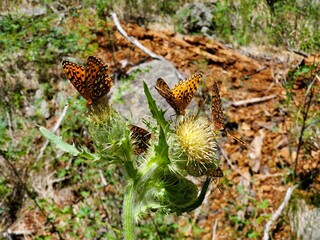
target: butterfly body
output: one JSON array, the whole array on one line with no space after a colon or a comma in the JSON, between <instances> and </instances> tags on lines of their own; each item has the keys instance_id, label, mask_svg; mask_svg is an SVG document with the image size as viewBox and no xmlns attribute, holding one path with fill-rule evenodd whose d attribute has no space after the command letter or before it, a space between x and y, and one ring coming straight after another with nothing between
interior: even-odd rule
<instances>
[{"instance_id":1,"label":"butterfly body","mask_svg":"<svg viewBox=\"0 0 320 240\"><path fill-rule=\"evenodd\" d=\"M185 115L185 110L191 101L196 92L200 82L203 76L203 72L199 71L200 72L197 72L191 76L186 80L181 81L171 90L165 81L161 78L158 79L155 87L158 92L168 103L175 111L177 114L181 115Z\"/></svg>"},{"instance_id":2,"label":"butterfly body","mask_svg":"<svg viewBox=\"0 0 320 240\"><path fill-rule=\"evenodd\" d=\"M113 80L110 75L109 71L108 66L103 64L101 60L93 56L89 56L85 67L79 65L68 61L63 61L62 64L64 70L68 78L73 85L81 95L83 97L87 100L87 106L89 106L96 102L109 92L113 84Z\"/></svg>"},{"instance_id":3,"label":"butterfly body","mask_svg":"<svg viewBox=\"0 0 320 240\"><path fill-rule=\"evenodd\" d=\"M222 108L222 104L220 96L218 87L216 82L214 82L212 90L212 117L215 129L222 131L224 131L227 135L227 136L232 138L237 141L241 144L247 147L250 147L247 143L240 139L234 136L228 132L225 128L224 120L224 116Z\"/></svg>"}]
</instances>

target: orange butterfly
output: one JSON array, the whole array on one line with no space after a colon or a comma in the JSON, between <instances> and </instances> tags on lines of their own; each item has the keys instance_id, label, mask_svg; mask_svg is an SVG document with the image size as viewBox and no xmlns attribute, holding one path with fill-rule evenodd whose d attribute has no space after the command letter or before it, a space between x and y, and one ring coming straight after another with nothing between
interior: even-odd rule
<instances>
[{"instance_id":1,"label":"orange butterfly","mask_svg":"<svg viewBox=\"0 0 320 240\"><path fill-rule=\"evenodd\" d=\"M224 119L224 115L223 113L221 100L218 87L216 82L214 82L212 90L212 116L215 129L217 129L221 131L224 131L227 135L228 136L239 142L241 144L247 147L250 147L247 143L240 139L234 136L228 132L225 128Z\"/></svg>"},{"instance_id":2,"label":"orange butterfly","mask_svg":"<svg viewBox=\"0 0 320 240\"><path fill-rule=\"evenodd\" d=\"M185 110L191 101L197 90L199 83L203 76L203 72L202 71L198 71L187 79L188 80L181 81L171 90L167 84L164 80L160 78L157 80L156 87L155 87L158 92L169 104L175 111L176 113L181 115L185 115Z\"/></svg>"},{"instance_id":3,"label":"orange butterfly","mask_svg":"<svg viewBox=\"0 0 320 240\"><path fill-rule=\"evenodd\" d=\"M113 84L113 80L110 75L108 68L108 65L104 65L101 60L93 56L89 56L85 67L76 64L68 61L63 61L62 64L64 70L68 78L73 85L77 90L87 101L87 106L91 105L95 102L100 99L109 92Z\"/></svg>"},{"instance_id":4,"label":"orange butterfly","mask_svg":"<svg viewBox=\"0 0 320 240\"><path fill-rule=\"evenodd\" d=\"M142 154L143 153L147 150L149 146L149 142L151 138L151 133L144 129L140 127L133 125L129 125L129 126L131 133L131 139L133 142L133 149L135 154L138 155Z\"/></svg>"}]
</instances>

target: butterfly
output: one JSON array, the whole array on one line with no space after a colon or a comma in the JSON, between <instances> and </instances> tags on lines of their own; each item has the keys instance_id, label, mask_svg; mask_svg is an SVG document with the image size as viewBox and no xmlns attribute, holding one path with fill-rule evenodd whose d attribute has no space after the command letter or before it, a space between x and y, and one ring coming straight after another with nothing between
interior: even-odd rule
<instances>
[{"instance_id":1,"label":"butterfly","mask_svg":"<svg viewBox=\"0 0 320 240\"><path fill-rule=\"evenodd\" d=\"M199 83L203 76L203 71L199 71L194 74L190 76L187 80L183 80L181 81L171 90L165 81L161 78L157 79L156 85L156 89L160 95L164 98L175 111L178 115L185 115L185 110L191 101L197 90Z\"/></svg>"},{"instance_id":2,"label":"butterfly","mask_svg":"<svg viewBox=\"0 0 320 240\"><path fill-rule=\"evenodd\" d=\"M227 135L228 136L239 142L241 144L247 147L250 147L247 143L240 139L234 136L228 132L225 128L224 120L224 116L222 108L222 104L220 96L218 87L216 82L214 82L212 90L212 116L215 129L222 131L224 131Z\"/></svg>"},{"instance_id":3,"label":"butterfly","mask_svg":"<svg viewBox=\"0 0 320 240\"><path fill-rule=\"evenodd\" d=\"M133 125L129 125L129 128L131 132L131 139L133 143L133 149L135 154L138 155L139 155L143 153L147 150L149 146L149 142L151 138L151 133L144 129L140 127Z\"/></svg>"},{"instance_id":4,"label":"butterfly","mask_svg":"<svg viewBox=\"0 0 320 240\"><path fill-rule=\"evenodd\" d=\"M89 106L96 102L109 92L113 84L113 80L110 75L108 65L104 65L101 60L93 56L89 56L85 67L76 64L65 60L62 63L63 68L67 76L67 77L76 89L87 101L87 106Z\"/></svg>"}]
</instances>

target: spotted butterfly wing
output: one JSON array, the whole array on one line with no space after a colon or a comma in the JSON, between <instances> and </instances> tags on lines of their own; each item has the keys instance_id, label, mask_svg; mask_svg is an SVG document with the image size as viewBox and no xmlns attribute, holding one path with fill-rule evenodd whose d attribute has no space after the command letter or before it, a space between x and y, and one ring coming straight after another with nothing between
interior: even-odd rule
<instances>
[{"instance_id":1,"label":"spotted butterfly wing","mask_svg":"<svg viewBox=\"0 0 320 240\"><path fill-rule=\"evenodd\" d=\"M199 71L194 74L190 76L187 80L180 81L173 89L172 92L176 100L180 100L182 102L180 103L184 109L188 106L195 94L199 85L200 81L201 80L203 76L203 71Z\"/></svg>"},{"instance_id":2,"label":"spotted butterfly wing","mask_svg":"<svg viewBox=\"0 0 320 240\"><path fill-rule=\"evenodd\" d=\"M143 153L147 150L149 146L149 142L151 138L151 133L144 129L140 127L133 125L129 125L129 126L131 133L131 138L133 142L133 149L135 154L138 155L142 154Z\"/></svg>"},{"instance_id":3,"label":"spotted butterfly wing","mask_svg":"<svg viewBox=\"0 0 320 240\"><path fill-rule=\"evenodd\" d=\"M156 83L156 89L160 95L164 98L175 111L180 114L182 113L182 109L178 107L180 106L179 105L174 97L172 92L167 84L163 79L159 78Z\"/></svg>"},{"instance_id":4,"label":"spotted butterfly wing","mask_svg":"<svg viewBox=\"0 0 320 240\"><path fill-rule=\"evenodd\" d=\"M87 106L91 105L94 102L98 100L102 97L109 92L113 84L113 80L110 75L108 68L108 66L103 64L101 60L93 56L89 56L85 67L76 64L68 61L62 61L63 68L68 78L77 90L87 101Z\"/></svg>"},{"instance_id":5,"label":"spotted butterfly wing","mask_svg":"<svg viewBox=\"0 0 320 240\"><path fill-rule=\"evenodd\" d=\"M106 66L101 67L97 73L96 77L93 83L93 90L91 94L91 97L93 101L95 101L101 98L110 91L111 88L113 84L113 80L110 75L107 64Z\"/></svg>"},{"instance_id":6,"label":"spotted butterfly wing","mask_svg":"<svg viewBox=\"0 0 320 240\"><path fill-rule=\"evenodd\" d=\"M92 100L91 99L90 95L87 90L86 81L86 71L84 67L68 61L63 61L62 64L65 74L66 72L67 77L70 81L72 84L81 95L83 97L88 101Z\"/></svg>"},{"instance_id":7,"label":"spotted butterfly wing","mask_svg":"<svg viewBox=\"0 0 320 240\"><path fill-rule=\"evenodd\" d=\"M164 80L160 78L157 80L156 89L162 97L166 98L165 99L169 104L176 112L176 113L181 115L185 115L185 110L191 101L196 92L197 89L200 81L203 75L204 74L200 71L191 76L187 80L181 81L171 90Z\"/></svg>"},{"instance_id":8,"label":"spotted butterfly wing","mask_svg":"<svg viewBox=\"0 0 320 240\"><path fill-rule=\"evenodd\" d=\"M85 66L86 74L86 85L89 93L91 97L92 95L94 86L94 82L97 77L97 74L104 64L103 63L101 60L93 56L89 56L87 60L86 67Z\"/></svg>"},{"instance_id":9,"label":"spotted butterfly wing","mask_svg":"<svg viewBox=\"0 0 320 240\"><path fill-rule=\"evenodd\" d=\"M220 96L218 87L216 82L214 82L212 90L212 116L215 129L222 130L226 129L225 128L224 121L224 116L222 108L222 104Z\"/></svg>"},{"instance_id":10,"label":"spotted butterfly wing","mask_svg":"<svg viewBox=\"0 0 320 240\"><path fill-rule=\"evenodd\" d=\"M228 132L225 128L224 120L224 116L222 108L222 104L220 96L218 87L216 82L214 82L212 90L212 117L215 129L222 131L224 131L227 135L227 136L232 138L241 144L247 147L250 147L247 143L240 139L234 136Z\"/></svg>"}]
</instances>

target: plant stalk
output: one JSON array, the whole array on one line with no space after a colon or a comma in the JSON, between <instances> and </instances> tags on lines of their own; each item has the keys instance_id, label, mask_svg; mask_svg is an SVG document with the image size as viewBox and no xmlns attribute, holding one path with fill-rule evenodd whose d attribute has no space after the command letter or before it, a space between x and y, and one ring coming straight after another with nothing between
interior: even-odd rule
<instances>
[{"instance_id":1,"label":"plant stalk","mask_svg":"<svg viewBox=\"0 0 320 240\"><path fill-rule=\"evenodd\" d=\"M132 179L128 184L126 190L124 201L123 219L124 235L126 240L134 240L134 216L133 212L134 200L134 182Z\"/></svg>"}]
</instances>

